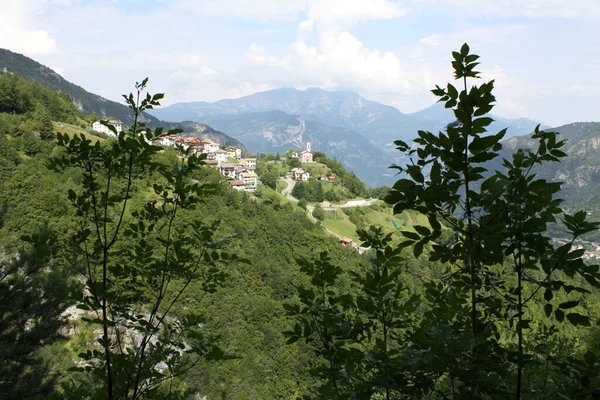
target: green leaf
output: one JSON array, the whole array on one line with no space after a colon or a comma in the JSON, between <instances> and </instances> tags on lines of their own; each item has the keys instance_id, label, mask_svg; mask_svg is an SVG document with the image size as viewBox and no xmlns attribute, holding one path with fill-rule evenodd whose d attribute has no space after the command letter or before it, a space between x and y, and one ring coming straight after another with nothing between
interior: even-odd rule
<instances>
[{"instance_id":1,"label":"green leaf","mask_svg":"<svg viewBox=\"0 0 600 400\"><path fill-rule=\"evenodd\" d=\"M410 231L401 231L402 234L406 237L413 240L420 240L421 238L417 233Z\"/></svg>"},{"instance_id":2,"label":"green leaf","mask_svg":"<svg viewBox=\"0 0 600 400\"><path fill-rule=\"evenodd\" d=\"M460 53L461 56L463 57L467 57L469 54L469 47L467 43L464 43L461 48Z\"/></svg>"},{"instance_id":3,"label":"green leaf","mask_svg":"<svg viewBox=\"0 0 600 400\"><path fill-rule=\"evenodd\" d=\"M556 309L555 312L555 317L557 321L562 322L564 321L564 316L565 316L563 311L559 309Z\"/></svg>"},{"instance_id":4,"label":"green leaf","mask_svg":"<svg viewBox=\"0 0 600 400\"><path fill-rule=\"evenodd\" d=\"M562 303L559 306L560 309L569 309L575 307L579 304L579 301L570 301Z\"/></svg>"},{"instance_id":5,"label":"green leaf","mask_svg":"<svg viewBox=\"0 0 600 400\"><path fill-rule=\"evenodd\" d=\"M413 251L415 258L417 258L422 254L423 250L423 243L421 242L416 242L414 246L414 251Z\"/></svg>"},{"instance_id":6,"label":"green leaf","mask_svg":"<svg viewBox=\"0 0 600 400\"><path fill-rule=\"evenodd\" d=\"M427 236L431 235L431 231L427 227L418 225L414 225L413 227L419 234L423 236ZM417 240L419 239L414 239Z\"/></svg>"},{"instance_id":7,"label":"green leaf","mask_svg":"<svg viewBox=\"0 0 600 400\"><path fill-rule=\"evenodd\" d=\"M570 323L575 326L579 325L584 326L591 326L591 322L589 318L589 317L576 313L571 313L567 315L567 318Z\"/></svg>"},{"instance_id":8,"label":"green leaf","mask_svg":"<svg viewBox=\"0 0 600 400\"><path fill-rule=\"evenodd\" d=\"M453 85L449 84L447 86L447 92L450 97L450 98L455 99L458 97L458 92L456 88Z\"/></svg>"},{"instance_id":9,"label":"green leaf","mask_svg":"<svg viewBox=\"0 0 600 400\"><path fill-rule=\"evenodd\" d=\"M300 337L298 336L292 336L286 341L286 345L290 345L294 343L300 339Z\"/></svg>"},{"instance_id":10,"label":"green leaf","mask_svg":"<svg viewBox=\"0 0 600 400\"><path fill-rule=\"evenodd\" d=\"M546 315L546 317L550 317L551 313L552 315L553 308L551 304L547 303L544 307L544 311Z\"/></svg>"}]
</instances>

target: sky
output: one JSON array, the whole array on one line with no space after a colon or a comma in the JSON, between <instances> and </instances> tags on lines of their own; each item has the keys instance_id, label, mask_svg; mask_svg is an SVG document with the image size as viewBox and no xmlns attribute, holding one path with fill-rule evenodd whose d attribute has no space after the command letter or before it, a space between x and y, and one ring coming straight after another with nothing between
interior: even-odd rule
<instances>
[{"instance_id":1,"label":"sky","mask_svg":"<svg viewBox=\"0 0 600 400\"><path fill-rule=\"evenodd\" d=\"M55 70L68 80L111 100L121 101L121 94L130 92L135 82L149 76L149 92L165 92L164 105L188 101L214 101L225 98L235 98L270 89L286 87L353 91L368 99L394 106L404 113L416 112L433 104L437 99L429 92L436 84L443 85L452 80L451 53L467 41L473 53L480 55L482 79L495 79L497 105L493 113L508 118L526 117L553 126L579 121L600 121L600 14L600 0L135 0L0 0L0 47L24 54Z\"/></svg>"}]
</instances>

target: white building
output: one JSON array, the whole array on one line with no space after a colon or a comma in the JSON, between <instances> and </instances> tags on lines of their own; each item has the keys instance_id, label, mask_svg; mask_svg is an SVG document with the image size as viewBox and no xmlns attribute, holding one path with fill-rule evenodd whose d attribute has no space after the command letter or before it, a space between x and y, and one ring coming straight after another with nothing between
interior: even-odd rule
<instances>
[{"instance_id":1,"label":"white building","mask_svg":"<svg viewBox=\"0 0 600 400\"><path fill-rule=\"evenodd\" d=\"M202 153L208 153L206 154L218 152L216 151L219 150L219 144L211 140L207 139L202 139L204 140L200 140L201 147L203 148Z\"/></svg>"},{"instance_id":2,"label":"white building","mask_svg":"<svg viewBox=\"0 0 600 400\"><path fill-rule=\"evenodd\" d=\"M215 159L220 163L225 163L229 158L229 154L228 152L224 150L218 149L214 154L216 155Z\"/></svg>"},{"instance_id":3,"label":"white building","mask_svg":"<svg viewBox=\"0 0 600 400\"><path fill-rule=\"evenodd\" d=\"M306 146L306 150L301 152L300 155L300 161L303 163L312 163L313 161L313 155L311 151L311 142L309 138Z\"/></svg>"},{"instance_id":4,"label":"white building","mask_svg":"<svg viewBox=\"0 0 600 400\"><path fill-rule=\"evenodd\" d=\"M161 137L158 141L158 145L167 146L173 146L175 145L177 136L175 135L169 135Z\"/></svg>"},{"instance_id":5,"label":"white building","mask_svg":"<svg viewBox=\"0 0 600 400\"><path fill-rule=\"evenodd\" d=\"M255 191L257 187L258 181L258 176L254 173L241 173L240 176L242 181L245 182L245 190L248 191Z\"/></svg>"},{"instance_id":6,"label":"white building","mask_svg":"<svg viewBox=\"0 0 600 400\"><path fill-rule=\"evenodd\" d=\"M242 165L249 169L255 169L256 167L256 158L241 158L240 161Z\"/></svg>"},{"instance_id":7,"label":"white building","mask_svg":"<svg viewBox=\"0 0 600 400\"><path fill-rule=\"evenodd\" d=\"M225 150L229 153L232 158L241 158L241 148L237 147L227 147Z\"/></svg>"},{"instance_id":8,"label":"white building","mask_svg":"<svg viewBox=\"0 0 600 400\"><path fill-rule=\"evenodd\" d=\"M292 179L298 181L308 181L310 177L310 176L309 172L302 168L294 168L291 170L292 174Z\"/></svg>"},{"instance_id":9,"label":"white building","mask_svg":"<svg viewBox=\"0 0 600 400\"><path fill-rule=\"evenodd\" d=\"M111 136L116 137L116 136L108 127L104 125L99 121L94 121L92 125L92 129L97 132L106 134L107 135ZM117 133L118 134L123 131L123 125L121 121L119 120L109 120L108 123L114 127Z\"/></svg>"}]
</instances>

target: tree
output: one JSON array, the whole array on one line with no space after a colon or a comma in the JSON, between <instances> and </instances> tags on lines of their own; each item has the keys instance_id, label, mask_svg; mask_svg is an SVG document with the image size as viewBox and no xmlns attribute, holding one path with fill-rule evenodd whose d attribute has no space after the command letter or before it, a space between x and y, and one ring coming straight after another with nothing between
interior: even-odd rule
<instances>
[{"instance_id":1,"label":"tree","mask_svg":"<svg viewBox=\"0 0 600 400\"><path fill-rule=\"evenodd\" d=\"M223 355L208 332L202 329L202 318L197 314L176 315L173 308L191 283L200 282L205 291L213 291L224 277L218 267L221 257L232 258L223 254L211 238L212 230L198 221L188 221L185 216L186 210L192 209L213 189L214 185L198 183L191 179L192 174L202 163L202 159L185 152L176 167L157 162L155 157L163 148L147 143L163 135L162 129L151 130L139 121L141 113L159 104L162 94L140 96L147 83L147 78L136 85L136 95L123 96L134 114L134 122L128 130L118 134L118 139L103 145L98 141L94 145L84 136L57 135L58 145L65 151L53 160L52 168L58 171L68 167L79 169L84 177L78 190L70 190L68 196L76 211L80 226L75 235L64 243L70 265L85 277L87 290L78 296L78 307L88 312L87 322L100 325L102 332L99 349L91 349L80 355L84 365L81 370L97 378L89 387L79 388L81 397L135 399L156 396L160 389L171 392L173 379L184 373L200 359L221 359ZM142 179L150 172L159 178L153 186L153 199L138 207L129 204L137 179ZM167 135L177 134L178 130L170 130ZM107 125L115 133L114 127Z\"/></svg>"},{"instance_id":2,"label":"tree","mask_svg":"<svg viewBox=\"0 0 600 400\"><path fill-rule=\"evenodd\" d=\"M325 192L324 197L325 200L330 201L337 201L338 199L334 191L332 190Z\"/></svg>"},{"instance_id":3,"label":"tree","mask_svg":"<svg viewBox=\"0 0 600 400\"><path fill-rule=\"evenodd\" d=\"M274 190L276 190L277 186L277 181L279 180L279 176L276 170L272 169L269 168L260 175L261 182L265 185L269 187Z\"/></svg>"},{"instance_id":4,"label":"tree","mask_svg":"<svg viewBox=\"0 0 600 400\"><path fill-rule=\"evenodd\" d=\"M536 168L548 162L556 162L566 156L560 149L564 144L554 132L535 130L532 138L537 141L537 148L520 150L503 160L501 170L488 171L488 162L497 158L505 131L486 134L492 119L486 116L494 106L493 81L476 86L467 81L478 77L476 56L465 43L459 52L453 52L455 77L462 82L461 91L451 84L432 90L458 120L436 135L420 130L413 146L397 140L396 144L409 160L407 166L394 166L404 176L395 183L386 199L394 208L394 214L410 211L424 216L428 221L401 232L402 240L394 247L391 236L372 226L369 232L359 232L363 247L368 247L369 266L345 274L322 257L303 269L313 286L298 288L300 305L289 304L288 313L297 321L287 334L292 342L302 338L317 348L314 374L322 381L318 398L437 398L441 399L550 398L591 398L598 395L600 364L596 349L580 348L577 354L551 342L566 341L559 328L590 327L592 307L586 295L600 288L599 266L585 264L581 257L584 251L573 246L577 238L598 228L599 224L587 221L584 210L571 215L563 211L556 196L561 184L536 178ZM409 255L400 256L405 248L422 261L424 284L414 292L401 281L409 278ZM559 246L546 234L548 225L560 220L571 237ZM341 291L339 282L350 279L350 289Z\"/></svg>"},{"instance_id":5,"label":"tree","mask_svg":"<svg viewBox=\"0 0 600 400\"><path fill-rule=\"evenodd\" d=\"M0 257L0 356L2 360L0 367L0 391L4 398L11 399L27 398L37 395L48 395L52 393L57 376L56 372L51 372L50 366L40 360L36 352L61 338L60 329L66 321L60 315L72 302L70 295L74 285L68 283L68 277L57 258L56 237L46 229L42 229L26 239L37 244L28 248L21 248L14 257Z\"/></svg>"},{"instance_id":6,"label":"tree","mask_svg":"<svg viewBox=\"0 0 600 400\"><path fill-rule=\"evenodd\" d=\"M39 132L26 132L19 138L21 150L28 156L33 156L38 153L41 152L42 148L40 136Z\"/></svg>"},{"instance_id":7,"label":"tree","mask_svg":"<svg viewBox=\"0 0 600 400\"><path fill-rule=\"evenodd\" d=\"M317 205L314 209L312 214L315 219L322 221L325 219L325 214L323 209L321 206Z\"/></svg>"},{"instance_id":8,"label":"tree","mask_svg":"<svg viewBox=\"0 0 600 400\"><path fill-rule=\"evenodd\" d=\"M307 209L308 204L306 200L304 199L300 199L297 204L300 207L305 210Z\"/></svg>"},{"instance_id":9,"label":"tree","mask_svg":"<svg viewBox=\"0 0 600 400\"><path fill-rule=\"evenodd\" d=\"M312 372L321 379L313 397L324 399L346 399L351 398L352 389L348 380L349 374L344 371L349 357L354 353L348 353L346 349L346 343L349 338L352 323L350 313L346 311L350 305L351 298L340 293L336 286L343 270L333 263L327 252L323 252L314 260L301 259L297 260L302 270L310 279L310 285L298 288L300 304L286 304L285 307L289 315L296 319L293 330L284 332L289 338L287 344L291 344L302 338L308 343L312 344L318 357Z\"/></svg>"},{"instance_id":10,"label":"tree","mask_svg":"<svg viewBox=\"0 0 600 400\"><path fill-rule=\"evenodd\" d=\"M466 43L458 52L453 52L454 77L462 82L461 90L449 83L445 89L437 86L432 92L453 111L457 121L438 134L420 131L412 148L402 141L396 141L398 149L412 160L406 167L394 167L408 176L396 182L386 200L394 205L394 214L412 209L428 217L429 226L414 226L415 232L401 232L406 239L401 246L412 246L416 257L421 256L426 245L430 244L429 261L441 261L448 266L442 283L452 289L442 291L453 295L453 300L439 295L439 283L431 283L432 302L445 302L446 309L454 307L452 319L463 321L464 325L451 327L446 336L455 338L446 344L453 349L461 349L459 353L445 359L434 357L435 369L457 383L456 394L460 399L513 394L514 398L521 399L524 393L523 370L535 360L544 357L533 348L527 353L525 347L526 333L532 331L533 315L527 308L542 300L547 317L553 313L558 323L563 321L566 311L579 305L578 295L560 304L552 304L553 293L565 290L569 293L585 293L585 285L564 278L577 275L596 288L600 287L598 266L587 266L581 258L582 252L573 247L574 240L598 227L598 223L586 222L584 211L568 216L560 207L561 200L554 198L561 184L535 178L535 167L548 162L556 162L567 155L560 150L565 142L557 140L558 133L536 130L532 137L538 144L537 149L516 151L511 160L504 159L502 171L489 172L485 163L497 158L506 129L494 134L486 134L486 128L493 120L485 115L494 107L493 81L476 86L467 84L467 79L479 77L476 69L478 56L471 53ZM549 224L556 222L560 214L572 240L557 248L545 233ZM589 319L578 311L567 314L567 320L574 325L590 325ZM501 379L508 373L502 363L513 364L515 372L512 383ZM454 240L443 244L437 243L443 231L450 229L453 233ZM427 318L439 320L441 315L430 313ZM432 330L435 325L428 323L423 328Z\"/></svg>"},{"instance_id":11,"label":"tree","mask_svg":"<svg viewBox=\"0 0 600 400\"><path fill-rule=\"evenodd\" d=\"M299 159L294 157L288 157L287 162L287 163L290 168L300 168L302 164L301 163Z\"/></svg>"}]
</instances>

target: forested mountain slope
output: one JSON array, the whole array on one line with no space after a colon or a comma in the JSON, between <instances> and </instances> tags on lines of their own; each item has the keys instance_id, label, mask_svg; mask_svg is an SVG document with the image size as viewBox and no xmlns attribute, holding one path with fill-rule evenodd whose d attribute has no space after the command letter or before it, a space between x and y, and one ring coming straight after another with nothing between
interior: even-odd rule
<instances>
[{"instance_id":1,"label":"forested mountain slope","mask_svg":"<svg viewBox=\"0 0 600 400\"><path fill-rule=\"evenodd\" d=\"M68 94L74 103L83 115L96 114L101 118L113 117L119 119L129 126L133 121L133 115L130 109L124 105L107 99L87 91L83 88L68 81L51 69L23 55L4 49L0 49L0 71L13 73L29 81L35 81L54 91L59 91ZM209 138L225 145L243 146L241 143L221 132L217 131L206 125L191 122L185 123L165 123L147 113L142 113L141 118L142 122L153 128L159 126L166 128L181 128L188 134L204 138Z\"/></svg>"},{"instance_id":2,"label":"forested mountain slope","mask_svg":"<svg viewBox=\"0 0 600 400\"><path fill-rule=\"evenodd\" d=\"M0 162L0 294L0 356L3 361L0 371L0 391L3 398L20 399L37 395L64 394L62 383L84 397L91 397L101 384L90 375L72 370L81 353L96 348L98 335L96 323L83 321L80 314L67 308L77 302L72 291L81 290L82 272L70 246L62 246L79 227L73 203L69 199L70 191L79 193L84 174L75 167L50 169L51 163L65 151L57 146L54 135L40 136L39 131L45 120L38 120L36 115L47 116L50 130L53 121L76 122L83 116L68 99L40 85L29 83L11 74L0 74L0 83L15 84L12 98L0 99ZM199 282L189 290L174 313L185 315L195 313L203 315L207 330L221 338L220 347L236 361L204 362L186 376L187 387L196 393L212 397L273 399L294 397L297 393L306 393L313 382L307 371L311 361L310 348L300 345L288 348L283 331L289 327L283 304L294 294L296 284L307 281L299 270L297 260L302 257L311 258L326 250L346 269L359 268L364 260L355 250L342 247L319 227L308 220L303 209L283 201L263 201L230 189L214 169L203 166L195 172L194 179L211 187L196 209L184 210L183 224L175 226L179 235L194 235L190 221L198 221L209 229L222 248L244 260L227 262L219 273L227 277L217 289L209 292ZM142 212L146 203L156 198L153 185L161 181L155 171L138 171L131 187L131 197L125 218L129 220L133 211ZM156 160L169 169L178 170L182 158L169 148L156 154ZM115 244L118 255L131 251L131 239L121 236ZM116 175L112 184L118 193L127 186L127 180ZM33 246L22 240L26 236L34 237L39 245ZM99 146L110 146L111 140L99 140ZM16 129L6 128L15 120Z\"/></svg>"},{"instance_id":3,"label":"forested mountain slope","mask_svg":"<svg viewBox=\"0 0 600 400\"><path fill-rule=\"evenodd\" d=\"M548 163L534 169L538 176L549 181L563 181L561 197L565 199L567 205L584 204L600 196L600 122L579 122L548 129L560 133L558 138L567 142L562 150L569 156L560 162ZM525 136L514 137L504 141L501 156L506 158L518 149L534 149L537 143L529 135ZM494 168L501 168L501 160L497 159L490 167Z\"/></svg>"}]
</instances>

